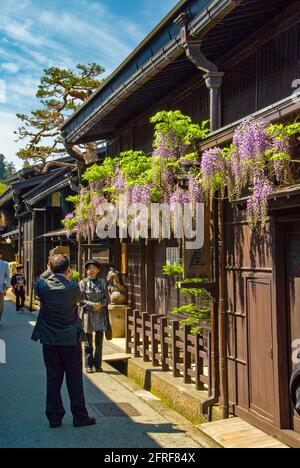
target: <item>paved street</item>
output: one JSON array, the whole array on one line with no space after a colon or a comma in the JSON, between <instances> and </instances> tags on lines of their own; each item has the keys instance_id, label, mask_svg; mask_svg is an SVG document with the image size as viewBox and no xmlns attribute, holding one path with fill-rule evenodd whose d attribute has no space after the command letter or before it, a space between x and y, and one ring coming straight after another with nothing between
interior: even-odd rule
<instances>
[{"instance_id":1,"label":"paved street","mask_svg":"<svg viewBox=\"0 0 300 468\"><path fill-rule=\"evenodd\" d=\"M12 302L6 301L4 319L0 327L0 339L6 341L7 355L7 364L0 365L0 447L57 447L70 448L74 447L133 448L195 448L200 446L197 437L192 438L184 426L175 424L171 422L145 402L144 396L140 396L116 378L112 369L106 366L106 374L95 375L85 381L86 398L91 414L97 418L97 426L90 428L74 429L72 425L72 417L69 411L69 402L66 390L64 387L64 401L67 412L63 427L55 430L49 429L47 421L44 415L45 405L45 372L42 356L42 349L40 345L32 342L30 338L36 315L28 312L24 315L16 315L15 306ZM103 403L128 403L131 408L137 411L139 415L129 416L103 416ZM102 410L102 414L94 405L99 403Z\"/></svg>"}]
</instances>

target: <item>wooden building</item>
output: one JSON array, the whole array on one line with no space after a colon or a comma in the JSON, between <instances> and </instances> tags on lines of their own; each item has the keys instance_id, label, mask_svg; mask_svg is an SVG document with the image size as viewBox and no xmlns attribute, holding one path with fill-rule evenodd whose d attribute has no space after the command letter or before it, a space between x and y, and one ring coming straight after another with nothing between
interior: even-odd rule
<instances>
[{"instance_id":1,"label":"wooden building","mask_svg":"<svg viewBox=\"0 0 300 468\"><path fill-rule=\"evenodd\" d=\"M24 264L24 269L27 285L27 296L32 297L32 286L37 277L46 269L49 255L54 248L63 247L63 251L70 255L73 268L77 269L78 263L77 252L78 254L77 241L75 235L68 239L60 221L70 212L70 207L66 200L69 195L74 195L77 190L77 173L68 168L58 169L52 166L47 174L37 174L33 168L20 171L9 181L9 188L0 198L0 210L4 219L5 227L1 235L4 245L10 245L10 255L4 255L8 261L16 260ZM9 237L11 244L6 244ZM69 157L64 161L70 161Z\"/></svg>"},{"instance_id":2,"label":"wooden building","mask_svg":"<svg viewBox=\"0 0 300 468\"><path fill-rule=\"evenodd\" d=\"M152 130L148 119L158 110L179 109L197 122L211 119L211 135L199 146L199 150L230 142L234 130L242 119L250 115L263 117L271 122L285 121L296 117L300 109L300 101L295 92L300 74L300 9L298 0L182 0L128 58L72 117L63 126L63 133L68 145L100 140L108 140L108 154L115 155L130 148L151 152ZM299 297L300 189L296 187L275 194L270 206L270 220L264 233L253 236L246 215L245 202L232 206L215 206L220 218L216 226L220 245L215 244L219 260L212 349L215 362L212 400L220 399L225 418L230 413L241 416L293 446L300 446L300 422L291 409L288 394L288 384L292 369L292 341L300 337ZM131 306L146 312L169 314L171 306L178 303L177 293L163 276L162 267L166 262L167 248L175 246L166 242L159 245L151 242L146 245L142 243L128 244L128 264L123 276L129 289ZM120 264L121 253L115 259L116 265Z\"/></svg>"}]
</instances>

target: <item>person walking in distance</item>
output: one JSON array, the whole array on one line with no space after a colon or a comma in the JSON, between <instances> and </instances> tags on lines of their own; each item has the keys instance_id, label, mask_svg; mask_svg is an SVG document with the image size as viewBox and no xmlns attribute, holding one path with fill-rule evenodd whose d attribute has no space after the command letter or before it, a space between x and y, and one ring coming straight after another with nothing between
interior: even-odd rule
<instances>
[{"instance_id":1,"label":"person walking in distance","mask_svg":"<svg viewBox=\"0 0 300 468\"><path fill-rule=\"evenodd\" d=\"M8 288L9 288L10 284L10 280L9 267L8 263L3 260L3 254L1 250L0 253L0 323L2 320L4 308L4 299Z\"/></svg>"},{"instance_id":2,"label":"person walking in distance","mask_svg":"<svg viewBox=\"0 0 300 468\"><path fill-rule=\"evenodd\" d=\"M46 279L41 278L36 282L35 291L40 300L41 306L37 322L32 337L33 341L40 341L43 345L43 352L47 373L47 403L46 412L51 428L56 428L61 426L65 413L61 395L62 384L65 376L71 403L71 409L73 416L73 423L74 427L90 426L96 424L96 420L89 417L86 407L84 394L82 360L82 342L85 338L81 322L78 315L78 305L81 299L80 289L76 282L71 281L72 273L70 266L70 261L65 255L55 255L50 258L49 264L52 274Z\"/></svg>"},{"instance_id":3,"label":"person walking in distance","mask_svg":"<svg viewBox=\"0 0 300 468\"><path fill-rule=\"evenodd\" d=\"M14 293L16 297L16 308L17 312L24 312L25 300L26 293L25 290L26 282L23 269L23 265L18 265L16 268L16 273L12 276L11 283L12 288Z\"/></svg>"}]
</instances>

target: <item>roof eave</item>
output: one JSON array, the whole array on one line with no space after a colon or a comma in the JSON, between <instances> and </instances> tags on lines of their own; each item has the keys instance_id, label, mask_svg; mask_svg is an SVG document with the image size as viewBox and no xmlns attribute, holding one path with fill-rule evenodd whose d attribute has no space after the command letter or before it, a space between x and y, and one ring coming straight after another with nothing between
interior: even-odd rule
<instances>
[{"instance_id":1,"label":"roof eave","mask_svg":"<svg viewBox=\"0 0 300 468\"><path fill-rule=\"evenodd\" d=\"M108 76L98 89L72 114L60 127L61 132L68 124L71 121L81 112L83 108L93 100L122 70L151 40L155 35L161 31L161 30L169 21L189 0L180 0L167 15L163 19L146 37L133 51L113 72L112 74Z\"/></svg>"},{"instance_id":2,"label":"roof eave","mask_svg":"<svg viewBox=\"0 0 300 468\"><path fill-rule=\"evenodd\" d=\"M65 137L67 143L72 144L80 143L80 140L86 132L86 127L93 123L95 120L99 121L101 115L102 118L115 108L129 96L163 69L173 60L184 52L181 35L180 33L159 51L134 74L128 79L103 102L101 106L88 116L75 130ZM196 37L202 37L228 14L235 9L241 0L213 0L205 9L190 22L189 27L191 34ZM91 100L102 91L103 86L95 92L93 96L78 109L63 125L60 130L63 129L82 112ZM124 67L127 62L125 62L116 70L120 71Z\"/></svg>"}]
</instances>

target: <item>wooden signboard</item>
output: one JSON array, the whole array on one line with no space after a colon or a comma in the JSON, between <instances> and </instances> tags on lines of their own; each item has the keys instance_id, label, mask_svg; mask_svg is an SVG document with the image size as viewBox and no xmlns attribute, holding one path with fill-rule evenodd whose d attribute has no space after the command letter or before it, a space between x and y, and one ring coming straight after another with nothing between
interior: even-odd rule
<instances>
[{"instance_id":1,"label":"wooden signboard","mask_svg":"<svg viewBox=\"0 0 300 468\"><path fill-rule=\"evenodd\" d=\"M189 250L185 248L183 253L184 275L184 279L195 278L207 279L210 278L211 262L210 245L210 212L209 207L206 207L204 217L204 245L201 249L195 250Z\"/></svg>"}]
</instances>

